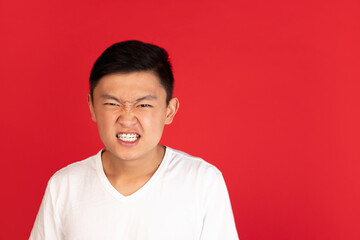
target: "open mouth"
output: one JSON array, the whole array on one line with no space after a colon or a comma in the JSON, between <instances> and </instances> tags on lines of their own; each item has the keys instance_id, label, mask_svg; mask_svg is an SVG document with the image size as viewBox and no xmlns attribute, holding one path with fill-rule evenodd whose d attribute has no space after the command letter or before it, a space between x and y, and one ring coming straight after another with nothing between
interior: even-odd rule
<instances>
[{"instance_id":1,"label":"open mouth","mask_svg":"<svg viewBox=\"0 0 360 240\"><path fill-rule=\"evenodd\" d=\"M120 133L116 135L117 138L125 142L135 142L139 137L140 139L140 135L135 133Z\"/></svg>"}]
</instances>

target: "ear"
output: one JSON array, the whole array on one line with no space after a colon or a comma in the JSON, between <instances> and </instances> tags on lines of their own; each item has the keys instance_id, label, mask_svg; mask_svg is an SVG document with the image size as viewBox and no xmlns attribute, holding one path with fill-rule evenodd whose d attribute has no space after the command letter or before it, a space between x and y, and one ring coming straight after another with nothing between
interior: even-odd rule
<instances>
[{"instance_id":1,"label":"ear","mask_svg":"<svg viewBox=\"0 0 360 240\"><path fill-rule=\"evenodd\" d=\"M167 105L167 110L165 124L171 124L177 111L178 111L179 106L179 102L178 98L174 97L169 102L168 107Z\"/></svg>"},{"instance_id":2,"label":"ear","mask_svg":"<svg viewBox=\"0 0 360 240\"><path fill-rule=\"evenodd\" d=\"M93 101L91 95L92 94L88 94L87 96L87 100L91 115L91 119L95 122L96 122L96 117L94 109Z\"/></svg>"}]
</instances>

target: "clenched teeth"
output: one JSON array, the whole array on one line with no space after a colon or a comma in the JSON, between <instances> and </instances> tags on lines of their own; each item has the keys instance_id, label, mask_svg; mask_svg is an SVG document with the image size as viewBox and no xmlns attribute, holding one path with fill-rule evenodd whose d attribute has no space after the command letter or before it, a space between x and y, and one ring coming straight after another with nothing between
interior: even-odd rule
<instances>
[{"instance_id":1,"label":"clenched teeth","mask_svg":"<svg viewBox=\"0 0 360 240\"><path fill-rule=\"evenodd\" d=\"M117 134L116 137L123 141L128 142L133 142L137 140L140 136L141 135L136 134L132 134L120 133L122 134Z\"/></svg>"}]
</instances>

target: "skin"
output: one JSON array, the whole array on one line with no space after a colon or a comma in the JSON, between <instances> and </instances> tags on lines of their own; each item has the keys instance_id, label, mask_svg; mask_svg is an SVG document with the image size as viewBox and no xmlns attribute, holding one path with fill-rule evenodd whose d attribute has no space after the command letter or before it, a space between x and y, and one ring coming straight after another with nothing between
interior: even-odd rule
<instances>
[{"instance_id":1,"label":"skin","mask_svg":"<svg viewBox=\"0 0 360 240\"><path fill-rule=\"evenodd\" d=\"M102 160L105 173L111 183L119 192L125 196L131 195L143 186L151 177L155 172L162 160L165 152L165 147L159 144L163 132L164 126L171 123L179 107L179 102L177 98L172 98L168 104L166 104L166 92L156 75L152 72L147 72L144 71L140 72L112 74L102 77L93 92L93 99L88 95L88 103L92 119L97 124L100 137L106 148L102 155ZM135 133L141 136L135 143L126 143L120 140L115 136L119 133Z\"/></svg>"}]
</instances>

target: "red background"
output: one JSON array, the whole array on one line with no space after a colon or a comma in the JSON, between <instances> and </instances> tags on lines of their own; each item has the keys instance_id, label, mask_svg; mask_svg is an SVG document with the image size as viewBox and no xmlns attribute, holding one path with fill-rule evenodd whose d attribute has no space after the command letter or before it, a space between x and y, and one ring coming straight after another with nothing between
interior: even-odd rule
<instances>
[{"instance_id":1,"label":"red background","mask_svg":"<svg viewBox=\"0 0 360 240\"><path fill-rule=\"evenodd\" d=\"M114 42L131 39L138 39L165 47L170 52L176 80L175 94L181 101L180 110L173 124L166 128L162 142L167 145L204 158L218 167L223 173L227 182L239 235L242 240L278 239L360 239L359 223L360 219L360 114L359 79L360 1L239 1L235 0L209 1L129 1L24 0L0 2L1 148L2 158L0 171L1 195L1 224L0 239L28 239L48 178L60 168L94 154L102 147L95 124L91 121L86 102L89 72L94 61L104 49Z\"/></svg>"}]
</instances>

